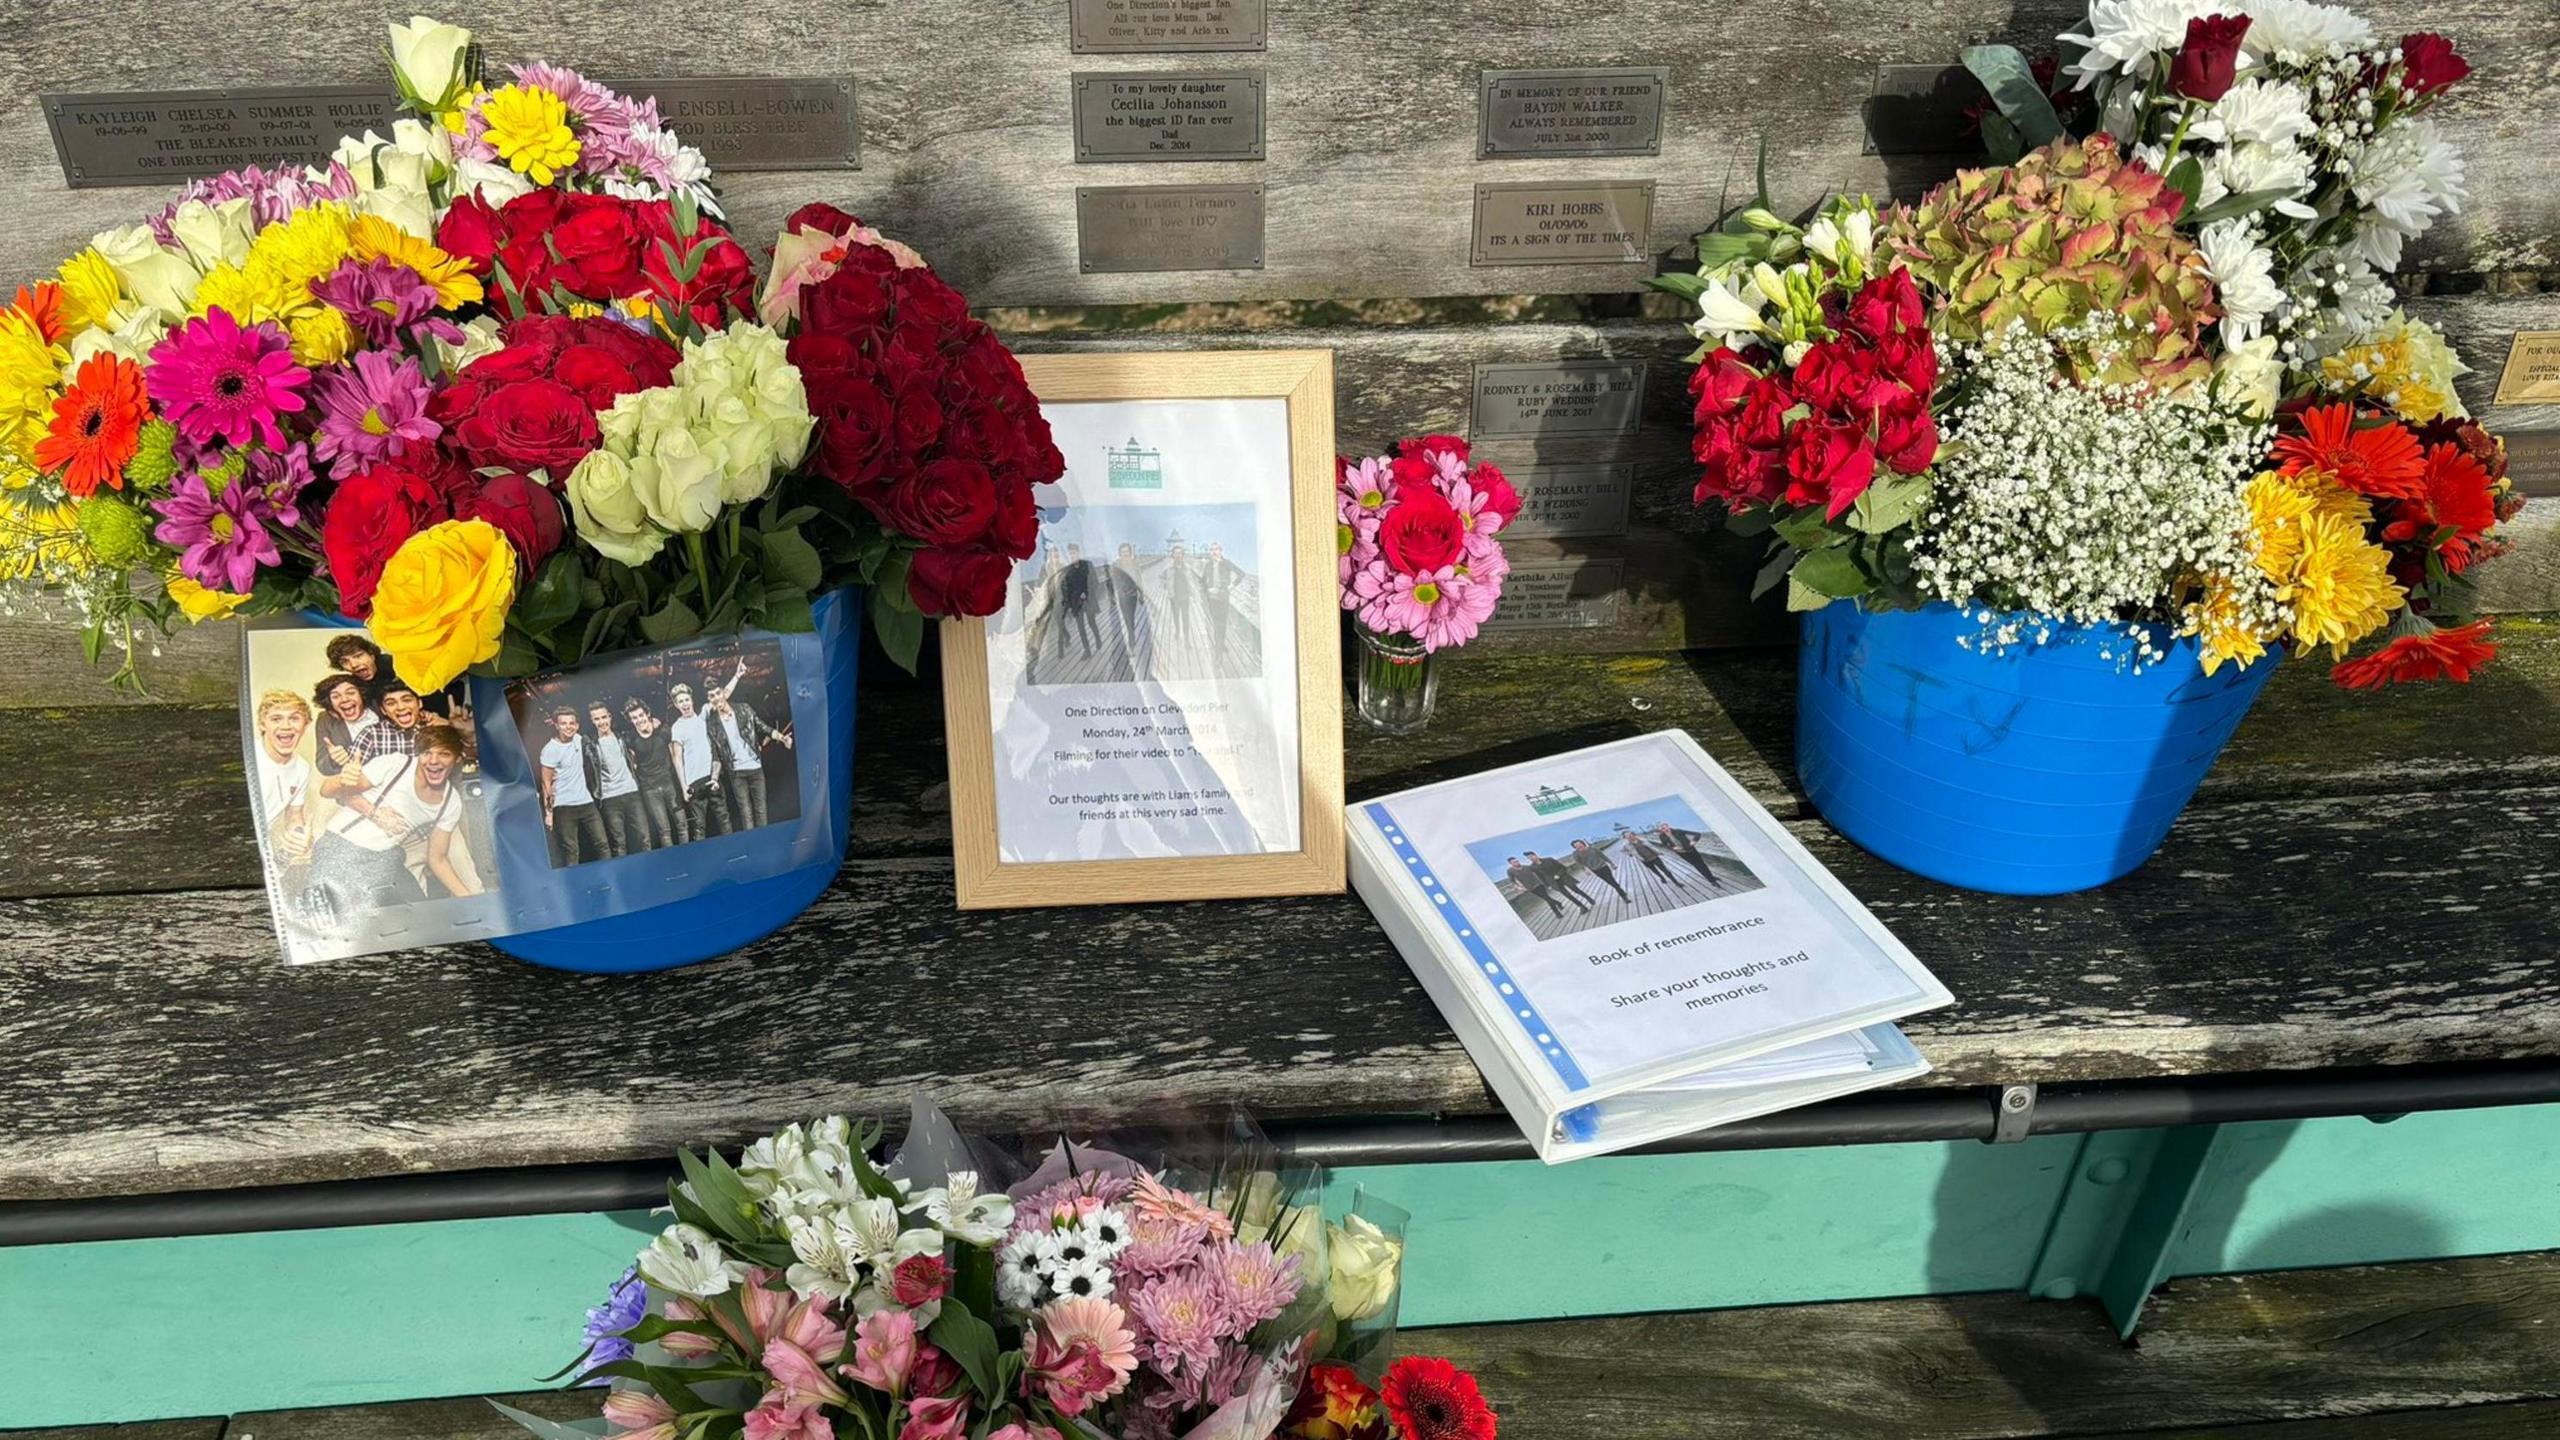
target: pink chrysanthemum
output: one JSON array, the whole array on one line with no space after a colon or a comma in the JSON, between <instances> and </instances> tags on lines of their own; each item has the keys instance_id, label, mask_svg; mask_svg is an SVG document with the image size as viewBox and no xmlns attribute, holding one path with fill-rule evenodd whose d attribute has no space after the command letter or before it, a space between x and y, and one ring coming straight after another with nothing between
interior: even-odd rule
<instances>
[{"instance_id":1,"label":"pink chrysanthemum","mask_svg":"<svg viewBox=\"0 0 2560 1440\"><path fill-rule=\"evenodd\" d=\"M247 456L245 484L257 487L266 510L276 524L289 528L300 526L299 498L315 477L308 448L298 442L280 452L258 451Z\"/></svg>"},{"instance_id":2,"label":"pink chrysanthemum","mask_svg":"<svg viewBox=\"0 0 2560 1440\"><path fill-rule=\"evenodd\" d=\"M613 91L572 69L544 61L509 66L516 82L527 87L550 91L562 100L573 128L579 131L583 142L586 132L616 107L618 98Z\"/></svg>"},{"instance_id":3,"label":"pink chrysanthemum","mask_svg":"<svg viewBox=\"0 0 2560 1440\"><path fill-rule=\"evenodd\" d=\"M438 293L434 285L408 266L385 258L363 261L348 259L327 276L310 284L313 296L347 317L369 346L388 348L398 344L412 327L429 318L436 306ZM448 322L436 328L453 332L443 338L459 341L460 331Z\"/></svg>"},{"instance_id":4,"label":"pink chrysanthemum","mask_svg":"<svg viewBox=\"0 0 2560 1440\"><path fill-rule=\"evenodd\" d=\"M1211 1254L1209 1268L1224 1289L1227 1304L1246 1328L1278 1316L1293 1302L1299 1289L1297 1256L1277 1257L1268 1243L1240 1244L1222 1241Z\"/></svg>"},{"instance_id":5,"label":"pink chrysanthemum","mask_svg":"<svg viewBox=\"0 0 2560 1440\"><path fill-rule=\"evenodd\" d=\"M1205 1364L1214 1354L1220 1342L1242 1331L1215 1279L1195 1269L1169 1275L1139 1289L1128 1298L1127 1313L1138 1326L1140 1341L1160 1368L1170 1368L1184 1359Z\"/></svg>"},{"instance_id":6,"label":"pink chrysanthemum","mask_svg":"<svg viewBox=\"0 0 2560 1440\"><path fill-rule=\"evenodd\" d=\"M325 201L349 199L358 192L354 177L344 165L333 162L325 171L289 165L270 170L255 165L190 182L170 204L149 220L157 240L165 247L179 246L172 224L176 211L186 203L199 200L212 204L245 197L251 201L250 214L258 228L279 223L300 210Z\"/></svg>"},{"instance_id":7,"label":"pink chrysanthemum","mask_svg":"<svg viewBox=\"0 0 2560 1440\"><path fill-rule=\"evenodd\" d=\"M218 436L236 448L257 439L273 449L285 444L277 417L306 409L303 392L311 374L295 362L283 331L270 323L244 328L227 312L216 307L202 317L182 324L152 350L145 380L149 396L187 439L203 445Z\"/></svg>"},{"instance_id":8,"label":"pink chrysanthemum","mask_svg":"<svg viewBox=\"0 0 2560 1440\"><path fill-rule=\"evenodd\" d=\"M1339 494L1358 509L1374 517L1381 516L1395 498L1397 487L1392 461L1385 457L1371 457L1355 461L1347 458L1341 459L1338 486Z\"/></svg>"},{"instance_id":9,"label":"pink chrysanthemum","mask_svg":"<svg viewBox=\"0 0 2560 1440\"><path fill-rule=\"evenodd\" d=\"M1381 634L1409 634L1428 651L1469 642L1493 610L1499 594L1499 583L1480 583L1460 574L1456 566L1406 575L1382 564L1373 573L1365 572L1355 580L1369 589L1358 616L1360 623Z\"/></svg>"},{"instance_id":10,"label":"pink chrysanthemum","mask_svg":"<svg viewBox=\"0 0 2560 1440\"><path fill-rule=\"evenodd\" d=\"M429 390L416 359L381 351L358 352L350 365L326 367L312 388L319 412L315 449L322 462L333 463L343 458L365 463L402 456L411 449L434 443L442 427L426 413Z\"/></svg>"},{"instance_id":11,"label":"pink chrysanthemum","mask_svg":"<svg viewBox=\"0 0 2560 1440\"><path fill-rule=\"evenodd\" d=\"M170 495L153 503L163 519L155 531L156 540L182 550L178 567L185 576L208 589L243 595L253 588L259 568L280 563L280 552L267 524L271 517L261 486L237 480L216 490L200 473L182 478Z\"/></svg>"},{"instance_id":12,"label":"pink chrysanthemum","mask_svg":"<svg viewBox=\"0 0 2560 1440\"><path fill-rule=\"evenodd\" d=\"M1141 1220L1159 1220L1185 1227L1205 1227L1207 1232L1223 1238L1232 1234L1233 1226L1230 1217L1186 1191L1166 1183L1153 1174L1140 1174L1129 1193L1129 1206L1134 1216Z\"/></svg>"}]
</instances>

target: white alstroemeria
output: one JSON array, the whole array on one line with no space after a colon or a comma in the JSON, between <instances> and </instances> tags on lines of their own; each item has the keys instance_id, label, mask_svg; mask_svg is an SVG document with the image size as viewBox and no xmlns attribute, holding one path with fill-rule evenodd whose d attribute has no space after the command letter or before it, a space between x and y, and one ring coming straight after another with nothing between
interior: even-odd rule
<instances>
[{"instance_id":1,"label":"white alstroemeria","mask_svg":"<svg viewBox=\"0 0 2560 1440\"><path fill-rule=\"evenodd\" d=\"M807 1148L807 1137L802 1125L792 1124L747 1146L735 1167L744 1187L760 1202L788 1187Z\"/></svg>"},{"instance_id":2,"label":"white alstroemeria","mask_svg":"<svg viewBox=\"0 0 2560 1440\"><path fill-rule=\"evenodd\" d=\"M881 1197L864 1197L838 1207L833 1217L837 1242L852 1264L879 1264L881 1258L895 1253L903 1225L896 1203Z\"/></svg>"},{"instance_id":3,"label":"white alstroemeria","mask_svg":"<svg viewBox=\"0 0 2560 1440\"><path fill-rule=\"evenodd\" d=\"M469 30L421 16L413 16L408 24L388 25L389 44L396 79L404 95L432 111L448 109L464 86L464 59L472 38Z\"/></svg>"},{"instance_id":4,"label":"white alstroemeria","mask_svg":"<svg viewBox=\"0 0 2560 1440\"><path fill-rule=\"evenodd\" d=\"M902 1207L910 1211L921 1210L942 1232L961 1242L980 1247L994 1246L1013 1225L1012 1199L1001 1192L979 1193L976 1171L956 1171L949 1175L944 1186L919 1191Z\"/></svg>"},{"instance_id":5,"label":"white alstroemeria","mask_svg":"<svg viewBox=\"0 0 2560 1440\"><path fill-rule=\"evenodd\" d=\"M1762 315L1770 299L1748 275L1707 279L1699 299L1700 317L1689 326L1695 337L1738 348L1770 333Z\"/></svg>"},{"instance_id":6,"label":"white alstroemeria","mask_svg":"<svg viewBox=\"0 0 2560 1440\"><path fill-rule=\"evenodd\" d=\"M482 315L461 324L462 337L460 341L449 341L439 337L431 337L442 373L449 374L484 356L504 348L503 325L494 316Z\"/></svg>"},{"instance_id":7,"label":"white alstroemeria","mask_svg":"<svg viewBox=\"0 0 2560 1440\"><path fill-rule=\"evenodd\" d=\"M2280 147L2292 147L2316 130L2305 90L2294 82L2257 75L2234 84L2220 100L2214 102L2194 121L2190 132L2193 138L2221 144L2256 143Z\"/></svg>"},{"instance_id":8,"label":"white alstroemeria","mask_svg":"<svg viewBox=\"0 0 2560 1440\"><path fill-rule=\"evenodd\" d=\"M788 1217L783 1224L796 1261L786 1270L785 1281L797 1296L820 1296L839 1304L849 1299L861 1281L857 1264L844 1248L844 1232L834 1216L799 1214Z\"/></svg>"},{"instance_id":9,"label":"white alstroemeria","mask_svg":"<svg viewBox=\"0 0 2560 1440\"><path fill-rule=\"evenodd\" d=\"M2222 0L2092 0L2083 32L2060 35L2063 43L2083 47L2067 71L2078 77L2074 87L2084 89L2110 74L2146 71L2159 51L2175 51L2183 45L2188 20L2215 14L2224 8Z\"/></svg>"},{"instance_id":10,"label":"white alstroemeria","mask_svg":"<svg viewBox=\"0 0 2560 1440\"><path fill-rule=\"evenodd\" d=\"M2257 335L2266 317L2283 297L2272 275L2272 254L2260 243L2254 227L2245 218L2209 223L2196 237L2196 246L2211 278L2223 310L2221 332L2226 345L2242 344Z\"/></svg>"},{"instance_id":11,"label":"white alstroemeria","mask_svg":"<svg viewBox=\"0 0 2560 1440\"><path fill-rule=\"evenodd\" d=\"M676 1294L701 1299L724 1293L743 1281L750 1267L727 1257L715 1237L692 1225L679 1223L669 1227L639 1254L637 1265L642 1275L653 1285Z\"/></svg>"},{"instance_id":12,"label":"white alstroemeria","mask_svg":"<svg viewBox=\"0 0 2560 1440\"><path fill-rule=\"evenodd\" d=\"M2202 167L2198 206L2210 205L2229 195L2269 191L2282 192L2286 198L2276 200L2270 208L2293 219L2315 219L2317 213L2300 199L2312 184L2311 160L2297 147L2248 143L2221 148Z\"/></svg>"},{"instance_id":13,"label":"white alstroemeria","mask_svg":"<svg viewBox=\"0 0 2560 1440\"><path fill-rule=\"evenodd\" d=\"M2252 21L2242 41L2243 55L2260 63L2283 62L2304 63L2374 46L2376 35L2371 24L2346 9L2305 0L2242 0L2236 8Z\"/></svg>"}]
</instances>

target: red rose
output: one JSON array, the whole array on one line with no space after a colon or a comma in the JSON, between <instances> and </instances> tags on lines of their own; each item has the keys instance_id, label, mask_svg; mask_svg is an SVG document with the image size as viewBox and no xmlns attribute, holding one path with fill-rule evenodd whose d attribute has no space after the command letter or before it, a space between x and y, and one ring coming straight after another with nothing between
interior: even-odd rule
<instances>
[{"instance_id":1,"label":"red rose","mask_svg":"<svg viewBox=\"0 0 2560 1440\"><path fill-rule=\"evenodd\" d=\"M1933 340L1925 329L1915 328L1876 340L1874 347L1884 374L1911 392L1926 397L1932 393L1938 376L1938 363Z\"/></svg>"},{"instance_id":2,"label":"red rose","mask_svg":"<svg viewBox=\"0 0 2560 1440\"><path fill-rule=\"evenodd\" d=\"M1923 302L1908 270L1896 269L1863 284L1846 308L1846 328L1866 340L1875 341L1921 327L1925 314Z\"/></svg>"},{"instance_id":3,"label":"red rose","mask_svg":"<svg viewBox=\"0 0 2560 1440\"><path fill-rule=\"evenodd\" d=\"M1872 482L1878 460L1872 442L1863 426L1807 420L1790 427L1785 447L1786 501L1798 505L1824 505L1827 517L1836 520Z\"/></svg>"},{"instance_id":4,"label":"red rose","mask_svg":"<svg viewBox=\"0 0 2560 1440\"><path fill-rule=\"evenodd\" d=\"M1417 574L1435 571L1455 563L1463 552L1466 528L1454 508L1434 490L1426 486L1400 490L1396 504L1390 508L1380 526L1379 540L1388 563L1402 574Z\"/></svg>"},{"instance_id":5,"label":"red rose","mask_svg":"<svg viewBox=\"0 0 2560 1440\"><path fill-rule=\"evenodd\" d=\"M1878 382L1879 359L1873 351L1851 340L1831 340L1812 345L1792 372L1795 393L1819 410L1837 414L1866 407Z\"/></svg>"},{"instance_id":6,"label":"red rose","mask_svg":"<svg viewBox=\"0 0 2560 1440\"><path fill-rule=\"evenodd\" d=\"M793 211L785 220L783 228L785 233L806 229L814 229L830 235L844 235L861 223L855 217L835 206L822 202L811 202Z\"/></svg>"},{"instance_id":7,"label":"red rose","mask_svg":"<svg viewBox=\"0 0 2560 1440\"><path fill-rule=\"evenodd\" d=\"M642 261L656 237L647 233L640 210L646 205L664 209L664 202L637 202L610 195L570 193L556 224L547 231L548 249L557 255L557 278L574 293L600 302L634 296L644 291ZM512 221L518 202L510 202L507 215Z\"/></svg>"},{"instance_id":8,"label":"red rose","mask_svg":"<svg viewBox=\"0 0 2560 1440\"><path fill-rule=\"evenodd\" d=\"M2452 42L2442 35L2430 32L2418 32L2403 37L2399 44L2402 55L2401 86L2412 99L2433 94L2466 78L2470 72L2469 63L2456 53Z\"/></svg>"},{"instance_id":9,"label":"red rose","mask_svg":"<svg viewBox=\"0 0 2560 1440\"><path fill-rule=\"evenodd\" d=\"M933 546L950 547L975 540L985 533L996 514L997 502L993 481L984 468L970 461L947 457L928 464L906 480L890 487L877 507L883 521L902 534Z\"/></svg>"},{"instance_id":10,"label":"red rose","mask_svg":"<svg viewBox=\"0 0 2560 1440\"><path fill-rule=\"evenodd\" d=\"M891 284L896 274L895 260L886 251L874 246L850 246L839 268L816 284L802 290L802 330L835 334L859 343L890 319L892 300Z\"/></svg>"},{"instance_id":11,"label":"red rose","mask_svg":"<svg viewBox=\"0 0 2560 1440\"><path fill-rule=\"evenodd\" d=\"M989 529L989 541L995 549L1014 559L1027 559L1034 553L1037 543L1038 517L1036 502L1029 483L1016 481L998 486L995 517Z\"/></svg>"},{"instance_id":12,"label":"red rose","mask_svg":"<svg viewBox=\"0 0 2560 1440\"><path fill-rule=\"evenodd\" d=\"M2209 103L2220 100L2234 83L2238 54L2251 21L2247 16L2209 15L2188 20L2184 43L2171 64L2169 87L2173 93L2188 99Z\"/></svg>"},{"instance_id":13,"label":"red rose","mask_svg":"<svg viewBox=\"0 0 2560 1440\"><path fill-rule=\"evenodd\" d=\"M435 242L441 250L469 262L477 274L487 276L493 267L502 232L497 211L476 193L466 193L457 197L437 227Z\"/></svg>"},{"instance_id":14,"label":"red rose","mask_svg":"<svg viewBox=\"0 0 2560 1440\"><path fill-rule=\"evenodd\" d=\"M1880 458L1895 471L1907 475L1921 473L1935 458L1941 437L1924 397L1908 396L1881 409L1876 444Z\"/></svg>"},{"instance_id":15,"label":"red rose","mask_svg":"<svg viewBox=\"0 0 2560 1440\"><path fill-rule=\"evenodd\" d=\"M984 616L1002 608L1014 561L1004 555L984 550L925 550L915 554L909 572L909 592L917 607L928 616Z\"/></svg>"},{"instance_id":16,"label":"red rose","mask_svg":"<svg viewBox=\"0 0 2560 1440\"><path fill-rule=\"evenodd\" d=\"M322 547L329 575L339 590L339 609L350 618L366 619L383 566L402 543L423 528L450 516L449 494L461 478L448 465L429 460L426 464L384 463L341 482L331 497L322 523Z\"/></svg>"},{"instance_id":17,"label":"red rose","mask_svg":"<svg viewBox=\"0 0 2560 1440\"><path fill-rule=\"evenodd\" d=\"M515 550L529 574L559 549L565 532L561 501L549 490L522 474L511 472L481 478L455 505L454 518L484 520L499 530Z\"/></svg>"},{"instance_id":18,"label":"red rose","mask_svg":"<svg viewBox=\"0 0 2560 1440\"><path fill-rule=\"evenodd\" d=\"M950 1270L940 1253L911 1256L897 1263L892 1271L891 1290L898 1304L910 1308L919 1307L941 1299L949 1290Z\"/></svg>"},{"instance_id":19,"label":"red rose","mask_svg":"<svg viewBox=\"0 0 2560 1440\"><path fill-rule=\"evenodd\" d=\"M896 308L901 323L912 320L937 330L958 329L969 323L967 302L958 291L928 269L895 269L893 259L891 275L896 287Z\"/></svg>"},{"instance_id":20,"label":"red rose","mask_svg":"<svg viewBox=\"0 0 2560 1440\"><path fill-rule=\"evenodd\" d=\"M1704 425L1714 418L1729 415L1740 408L1752 382L1761 377L1732 349L1720 346L1703 358L1691 377L1689 389L1696 400L1694 423Z\"/></svg>"},{"instance_id":21,"label":"red rose","mask_svg":"<svg viewBox=\"0 0 2560 1440\"><path fill-rule=\"evenodd\" d=\"M500 385L477 397L476 403L447 430L448 441L474 469L497 467L520 471L545 470L554 482L561 481L601 441L596 415L576 391L552 379L537 378Z\"/></svg>"},{"instance_id":22,"label":"red rose","mask_svg":"<svg viewBox=\"0 0 2560 1440\"><path fill-rule=\"evenodd\" d=\"M1414 438L1407 438L1399 441L1399 454L1408 457L1428 459L1439 454L1453 455L1460 463L1469 460L1471 451L1468 442L1458 437L1442 434L1435 434Z\"/></svg>"},{"instance_id":23,"label":"red rose","mask_svg":"<svg viewBox=\"0 0 2560 1440\"><path fill-rule=\"evenodd\" d=\"M1389 460L1389 469L1399 494L1408 490L1437 490L1437 471L1420 456L1399 455Z\"/></svg>"},{"instance_id":24,"label":"red rose","mask_svg":"<svg viewBox=\"0 0 2560 1440\"><path fill-rule=\"evenodd\" d=\"M645 216L645 231L638 263L648 293L672 309L686 311L705 328L723 327L733 314L753 314L755 277L747 251L725 232L706 222L690 238L676 235L667 205L661 202ZM670 247L682 261L695 267L692 280L679 282L667 259Z\"/></svg>"},{"instance_id":25,"label":"red rose","mask_svg":"<svg viewBox=\"0 0 2560 1440\"><path fill-rule=\"evenodd\" d=\"M1480 512L1496 517L1502 526L1506 526L1517 516L1523 505L1522 499L1505 474L1494 464L1488 462L1476 466L1469 475L1469 483L1476 497Z\"/></svg>"},{"instance_id":26,"label":"red rose","mask_svg":"<svg viewBox=\"0 0 2560 1440\"><path fill-rule=\"evenodd\" d=\"M543 469L556 484L599 442L596 415L619 395L669 384L680 353L668 342L608 319L531 315L510 322L504 331L505 347L468 365L431 396L427 413L445 428L447 441L473 469L496 468L524 472Z\"/></svg>"},{"instance_id":27,"label":"red rose","mask_svg":"<svg viewBox=\"0 0 2560 1440\"><path fill-rule=\"evenodd\" d=\"M1774 447L1783 440L1785 432L1784 413L1794 405L1795 399L1784 387L1772 380L1764 378L1754 381L1749 388L1739 420L1738 439L1743 445L1757 447Z\"/></svg>"}]
</instances>

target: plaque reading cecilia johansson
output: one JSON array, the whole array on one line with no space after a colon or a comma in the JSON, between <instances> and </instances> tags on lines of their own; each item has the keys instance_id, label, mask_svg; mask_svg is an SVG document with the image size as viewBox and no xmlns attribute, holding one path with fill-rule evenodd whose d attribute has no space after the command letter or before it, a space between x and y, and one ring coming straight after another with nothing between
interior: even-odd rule
<instances>
[{"instance_id":1,"label":"plaque reading cecilia johansson","mask_svg":"<svg viewBox=\"0 0 2560 1440\"><path fill-rule=\"evenodd\" d=\"M1476 185L1471 263L1478 266L1570 264L1600 265L1649 263L1652 258L1650 227L1655 189L1653 181L1482 183Z\"/></svg>"},{"instance_id":2,"label":"plaque reading cecilia johansson","mask_svg":"<svg viewBox=\"0 0 2560 1440\"><path fill-rule=\"evenodd\" d=\"M1552 362L1478 364L1474 377L1471 435L1478 440L1629 435L1640 425L1646 374L1645 362L1595 359Z\"/></svg>"},{"instance_id":3,"label":"plaque reading cecilia johansson","mask_svg":"<svg viewBox=\"0 0 2560 1440\"><path fill-rule=\"evenodd\" d=\"M1260 270L1264 263L1264 193L1261 185L1179 185L1132 187L1079 187L1076 192L1080 270L1086 273L1127 273L1202 270Z\"/></svg>"},{"instance_id":4,"label":"plaque reading cecilia johansson","mask_svg":"<svg viewBox=\"0 0 2560 1440\"><path fill-rule=\"evenodd\" d=\"M1558 69L1488 70L1482 72L1480 156L1492 158L1659 155L1669 72L1663 67Z\"/></svg>"},{"instance_id":5,"label":"plaque reading cecilia johansson","mask_svg":"<svg viewBox=\"0 0 2560 1440\"><path fill-rule=\"evenodd\" d=\"M249 164L308 163L323 160L345 135L387 129L399 113L397 97L376 87L310 87L48 94L41 103L68 186L76 188L161 184L214 175Z\"/></svg>"},{"instance_id":6,"label":"plaque reading cecilia johansson","mask_svg":"<svg viewBox=\"0 0 2560 1440\"><path fill-rule=\"evenodd\" d=\"M716 171L767 171L859 168L859 127L855 83L846 77L713 76L612 80L610 85L630 95L655 99L666 127L700 150Z\"/></svg>"},{"instance_id":7,"label":"plaque reading cecilia johansson","mask_svg":"<svg viewBox=\"0 0 2560 1440\"><path fill-rule=\"evenodd\" d=\"M1073 77L1075 143L1077 162L1243 160L1264 159L1265 80L1260 72L1159 72L1077 72Z\"/></svg>"},{"instance_id":8,"label":"plaque reading cecilia johansson","mask_svg":"<svg viewBox=\"0 0 2560 1440\"><path fill-rule=\"evenodd\" d=\"M1163 53L1217 51L1263 51L1266 47L1267 23L1266 0L1069 0L1072 53Z\"/></svg>"}]
</instances>

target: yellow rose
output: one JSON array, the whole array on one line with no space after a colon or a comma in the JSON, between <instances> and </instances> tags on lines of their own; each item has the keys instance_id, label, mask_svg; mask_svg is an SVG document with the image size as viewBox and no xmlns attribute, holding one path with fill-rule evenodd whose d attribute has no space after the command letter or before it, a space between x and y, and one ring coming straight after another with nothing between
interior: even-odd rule
<instances>
[{"instance_id":1,"label":"yellow rose","mask_svg":"<svg viewBox=\"0 0 2560 1440\"><path fill-rule=\"evenodd\" d=\"M1397 1293L1403 1242L1356 1214L1346 1216L1341 1225L1330 1228L1331 1268L1330 1296L1335 1317L1345 1322L1359 1322L1383 1313Z\"/></svg>"},{"instance_id":2,"label":"yellow rose","mask_svg":"<svg viewBox=\"0 0 2560 1440\"><path fill-rule=\"evenodd\" d=\"M192 624L227 618L251 597L244 595L212 590L186 577L172 572L165 580L166 592Z\"/></svg>"},{"instance_id":3,"label":"yellow rose","mask_svg":"<svg viewBox=\"0 0 2560 1440\"><path fill-rule=\"evenodd\" d=\"M373 637L393 658L399 677L421 694L432 695L450 684L471 665L495 658L516 587L518 558L500 531L483 520L441 522L407 539L384 566L375 595L370 623Z\"/></svg>"}]
</instances>

